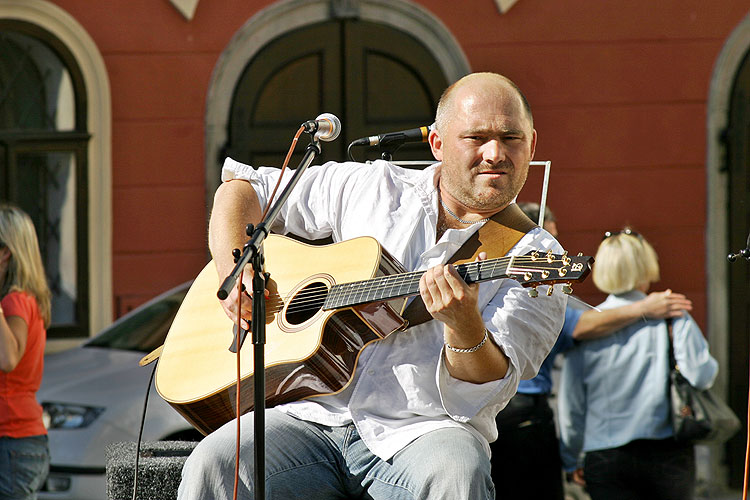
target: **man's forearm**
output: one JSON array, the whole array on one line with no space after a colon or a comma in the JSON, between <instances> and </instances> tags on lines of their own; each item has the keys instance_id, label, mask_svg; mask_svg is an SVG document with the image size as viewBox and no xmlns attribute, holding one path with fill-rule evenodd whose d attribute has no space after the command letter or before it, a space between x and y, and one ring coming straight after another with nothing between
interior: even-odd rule
<instances>
[{"instance_id":1,"label":"man's forearm","mask_svg":"<svg viewBox=\"0 0 750 500\"><path fill-rule=\"evenodd\" d=\"M469 330L476 334L469 337L464 331L462 336L454 335L451 328L445 328L445 342L460 351L477 347L484 342L479 348L472 352L457 352L446 346L445 351L446 366L449 372L454 378L474 383L483 383L501 379L506 375L510 361L500 347L495 344L491 337L491 333L484 328L484 323L481 322ZM467 341L472 345L455 345L454 342Z\"/></svg>"}]
</instances>

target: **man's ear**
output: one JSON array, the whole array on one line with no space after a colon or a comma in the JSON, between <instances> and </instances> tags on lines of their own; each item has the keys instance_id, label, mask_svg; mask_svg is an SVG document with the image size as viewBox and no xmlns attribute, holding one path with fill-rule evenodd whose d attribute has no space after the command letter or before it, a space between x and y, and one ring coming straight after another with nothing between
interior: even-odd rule
<instances>
[{"instance_id":1,"label":"man's ear","mask_svg":"<svg viewBox=\"0 0 750 500\"><path fill-rule=\"evenodd\" d=\"M439 135L435 129L434 129L429 132L428 140L433 155L436 160L442 161L443 157L442 146L443 146L442 141Z\"/></svg>"},{"instance_id":2,"label":"man's ear","mask_svg":"<svg viewBox=\"0 0 750 500\"><path fill-rule=\"evenodd\" d=\"M533 160L535 153L535 149L537 141L537 132L534 128L532 131L532 136L530 152L530 157L529 161Z\"/></svg>"}]
</instances>

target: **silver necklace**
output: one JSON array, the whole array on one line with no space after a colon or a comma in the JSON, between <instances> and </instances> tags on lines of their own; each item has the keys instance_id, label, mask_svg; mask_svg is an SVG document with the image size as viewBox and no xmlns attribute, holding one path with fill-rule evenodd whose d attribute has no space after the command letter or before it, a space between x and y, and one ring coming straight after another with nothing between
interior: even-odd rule
<instances>
[{"instance_id":1,"label":"silver necklace","mask_svg":"<svg viewBox=\"0 0 750 500\"><path fill-rule=\"evenodd\" d=\"M457 216L451 209L446 206L441 197L439 197L440 203L447 213L451 215L455 219L460 222L464 224L470 224L470 225L482 223L488 221L490 217L485 218L475 221L471 221L465 220Z\"/></svg>"}]
</instances>

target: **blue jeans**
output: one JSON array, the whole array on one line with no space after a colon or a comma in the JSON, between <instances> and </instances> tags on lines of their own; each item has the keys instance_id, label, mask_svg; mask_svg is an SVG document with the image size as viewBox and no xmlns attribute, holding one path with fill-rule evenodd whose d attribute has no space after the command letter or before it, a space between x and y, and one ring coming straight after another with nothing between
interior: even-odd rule
<instances>
[{"instance_id":1,"label":"blue jeans","mask_svg":"<svg viewBox=\"0 0 750 500\"><path fill-rule=\"evenodd\" d=\"M299 420L270 408L266 413L266 497L270 500L324 500L356 498L378 500L450 499L492 500L495 496L490 474L490 462L480 443L467 431L456 428L437 430L420 437L387 461L383 461L370 452L353 425L330 427ZM178 498L182 500L228 500L232 498L234 479L236 421L231 421L200 442L188 459L183 469ZM253 416L250 412L242 417L241 455L238 498L253 499Z\"/></svg>"},{"instance_id":2,"label":"blue jeans","mask_svg":"<svg viewBox=\"0 0 750 500\"><path fill-rule=\"evenodd\" d=\"M22 438L0 437L0 500L35 500L40 489L48 473L50 460L48 448L48 439L46 435Z\"/></svg>"}]
</instances>

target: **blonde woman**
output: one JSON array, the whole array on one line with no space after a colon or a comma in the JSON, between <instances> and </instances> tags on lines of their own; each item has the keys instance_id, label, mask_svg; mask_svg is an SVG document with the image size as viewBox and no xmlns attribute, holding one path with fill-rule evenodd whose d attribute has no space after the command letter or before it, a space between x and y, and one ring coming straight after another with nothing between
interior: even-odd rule
<instances>
[{"instance_id":1,"label":"blonde woman","mask_svg":"<svg viewBox=\"0 0 750 500\"><path fill-rule=\"evenodd\" d=\"M47 327L50 321L50 293L45 277L35 229L29 216L21 210L8 204L0 204L0 499L35 499L49 469L49 457L46 430L42 420L42 409L35 396L42 379L43 359Z\"/></svg>"},{"instance_id":2,"label":"blonde woman","mask_svg":"<svg viewBox=\"0 0 750 500\"><path fill-rule=\"evenodd\" d=\"M693 498L695 470L693 445L674 442L670 418L668 383L669 361L669 334L666 320L645 318L627 326L606 337L582 343L567 353L561 380L559 412L563 466L571 479L586 487L593 500L688 500ZM610 295L598 308L605 310L628 305L644 298L651 284L659 280L658 258L653 248L639 233L627 229L613 233L607 232L597 252L592 278L597 288ZM712 385L718 369L717 363L709 354L707 344L698 326L688 313L672 319L675 357L683 375L696 387L707 388Z\"/></svg>"}]
</instances>

